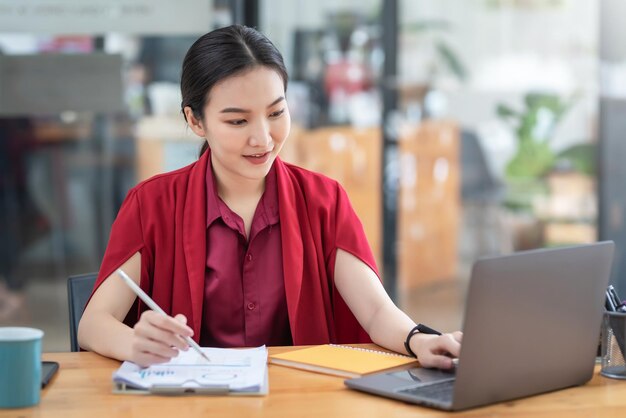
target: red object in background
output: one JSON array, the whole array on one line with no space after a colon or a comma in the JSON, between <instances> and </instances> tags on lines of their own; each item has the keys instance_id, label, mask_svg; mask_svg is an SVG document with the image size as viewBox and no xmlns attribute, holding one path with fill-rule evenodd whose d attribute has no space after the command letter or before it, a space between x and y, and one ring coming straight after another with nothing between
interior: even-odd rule
<instances>
[{"instance_id":1,"label":"red object in background","mask_svg":"<svg viewBox=\"0 0 626 418\"><path fill-rule=\"evenodd\" d=\"M346 59L342 59L327 66L325 76L325 86L326 94L331 98L335 92L342 90L347 95L369 90L373 85L371 72L365 65L355 62L351 62Z\"/></svg>"},{"instance_id":2,"label":"red object in background","mask_svg":"<svg viewBox=\"0 0 626 418\"><path fill-rule=\"evenodd\" d=\"M39 45L39 51L44 52L78 53L89 53L94 51L94 44L92 36L56 36L43 41Z\"/></svg>"}]
</instances>

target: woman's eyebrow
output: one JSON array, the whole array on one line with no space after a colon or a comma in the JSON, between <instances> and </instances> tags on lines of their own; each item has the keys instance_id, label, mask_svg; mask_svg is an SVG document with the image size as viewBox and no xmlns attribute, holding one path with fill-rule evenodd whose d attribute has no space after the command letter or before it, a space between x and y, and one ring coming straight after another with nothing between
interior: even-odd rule
<instances>
[{"instance_id":1,"label":"woman's eyebrow","mask_svg":"<svg viewBox=\"0 0 626 418\"><path fill-rule=\"evenodd\" d=\"M221 110L220 113L251 113L251 111L252 110L233 107L229 107ZM266 107L269 108L275 105L284 100L285 100L284 96L281 96L275 100L270 104Z\"/></svg>"}]
</instances>

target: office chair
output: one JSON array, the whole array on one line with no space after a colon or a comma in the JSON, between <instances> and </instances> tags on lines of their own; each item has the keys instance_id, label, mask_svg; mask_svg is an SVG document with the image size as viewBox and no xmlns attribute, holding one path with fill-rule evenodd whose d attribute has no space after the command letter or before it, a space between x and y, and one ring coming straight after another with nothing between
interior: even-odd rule
<instances>
[{"instance_id":1,"label":"office chair","mask_svg":"<svg viewBox=\"0 0 626 418\"><path fill-rule=\"evenodd\" d=\"M461 195L463 206L464 227L461 248L462 257L471 260L483 255L508 252L512 249L511 238L507 236L507 232L502 220L501 205L504 199L505 185L493 175L488 165L485 153L475 132L464 129L461 134L461 148L460 152L461 174Z\"/></svg>"},{"instance_id":2,"label":"office chair","mask_svg":"<svg viewBox=\"0 0 626 418\"><path fill-rule=\"evenodd\" d=\"M68 277L68 301L69 313L70 339L71 351L76 352L80 351L77 339L77 332L78 326L88 300L91 294L97 277L97 273L90 273L81 275Z\"/></svg>"},{"instance_id":3,"label":"office chair","mask_svg":"<svg viewBox=\"0 0 626 418\"><path fill-rule=\"evenodd\" d=\"M461 178L461 193L463 201L499 204L503 198L504 192L504 185L492 174L488 165L486 157L481 145L478 137L473 131L463 130L461 134L461 150L460 154L462 175Z\"/></svg>"}]
</instances>

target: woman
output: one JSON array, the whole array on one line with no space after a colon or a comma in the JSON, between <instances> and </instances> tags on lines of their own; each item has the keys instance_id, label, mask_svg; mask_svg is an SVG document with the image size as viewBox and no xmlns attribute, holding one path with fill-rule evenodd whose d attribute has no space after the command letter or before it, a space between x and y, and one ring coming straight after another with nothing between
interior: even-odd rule
<instances>
[{"instance_id":1,"label":"woman","mask_svg":"<svg viewBox=\"0 0 626 418\"><path fill-rule=\"evenodd\" d=\"M212 31L195 41L184 58L181 82L182 110L190 129L206 140L198 161L182 169L146 180L130 191L116 219L92 297L85 310L77 332L81 347L121 360L129 360L143 366L167 361L188 348L183 338L190 335L203 346L226 347L272 345L373 342L397 352L415 354L424 366L450 368L460 349L461 332L437 336L411 332L416 324L395 306L383 289L362 227L343 189L334 180L282 162L277 156L290 131L290 118L285 96L288 78L281 54L265 36L250 28L236 25ZM160 316L136 301L135 295L114 272L121 266L171 317Z\"/></svg>"}]
</instances>

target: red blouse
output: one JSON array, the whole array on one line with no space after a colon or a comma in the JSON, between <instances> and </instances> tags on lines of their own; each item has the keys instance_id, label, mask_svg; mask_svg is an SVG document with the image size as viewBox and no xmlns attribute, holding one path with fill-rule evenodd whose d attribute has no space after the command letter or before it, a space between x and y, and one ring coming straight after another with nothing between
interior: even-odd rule
<instances>
[{"instance_id":1,"label":"red blouse","mask_svg":"<svg viewBox=\"0 0 626 418\"><path fill-rule=\"evenodd\" d=\"M278 157L274 164L276 174L284 282L291 335L294 345L306 345L330 343L362 343L371 341L350 311L334 285L334 271L337 249L342 249L356 256L377 272L376 265L361 224L353 209L343 188L335 181L324 176L283 162ZM197 162L175 171L156 176L139 184L129 192L112 227L109 242L99 272L94 291L120 266L138 251L141 255L141 272L140 285L167 314L174 315L180 313L187 317L189 326L194 330L194 339L199 343L205 302L204 289L206 265L206 223L207 217L206 172L210 154L208 150ZM123 322L132 327L147 307L137 300Z\"/></svg>"},{"instance_id":2,"label":"red blouse","mask_svg":"<svg viewBox=\"0 0 626 418\"><path fill-rule=\"evenodd\" d=\"M292 344L287 308L283 275L280 230L275 172L273 167L266 177L265 191L259 202L252 220L249 239L246 238L243 220L227 206L217 193L215 178L209 162L206 174L207 198L207 249L204 294L205 300L200 340L202 346L214 347L275 346Z\"/></svg>"}]
</instances>

